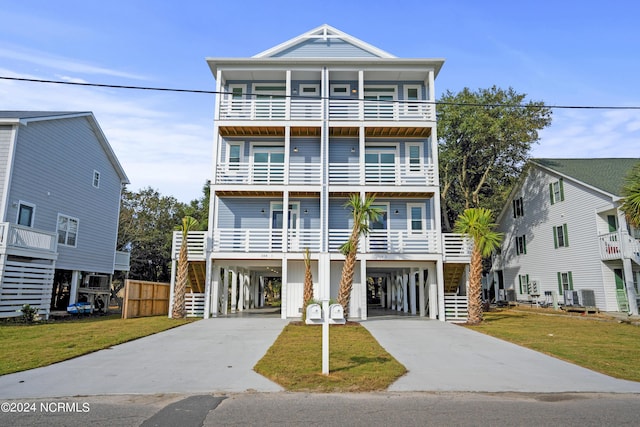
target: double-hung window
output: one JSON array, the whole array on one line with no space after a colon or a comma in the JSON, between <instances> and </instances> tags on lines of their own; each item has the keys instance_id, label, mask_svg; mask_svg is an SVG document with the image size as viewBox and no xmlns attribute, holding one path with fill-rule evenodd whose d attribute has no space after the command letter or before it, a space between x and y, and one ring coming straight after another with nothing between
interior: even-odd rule
<instances>
[{"instance_id":1,"label":"double-hung window","mask_svg":"<svg viewBox=\"0 0 640 427\"><path fill-rule=\"evenodd\" d=\"M568 247L569 243L567 229L567 223L562 225L553 227L554 239L554 246L556 249L560 247Z\"/></svg>"},{"instance_id":2,"label":"double-hung window","mask_svg":"<svg viewBox=\"0 0 640 427\"><path fill-rule=\"evenodd\" d=\"M425 208L424 204L416 203L407 203L408 217L409 231L414 234L426 232L426 221Z\"/></svg>"},{"instance_id":3,"label":"double-hung window","mask_svg":"<svg viewBox=\"0 0 640 427\"><path fill-rule=\"evenodd\" d=\"M78 226L79 220L62 214L58 214L57 225L58 240L58 244L68 246L77 247L77 242Z\"/></svg>"},{"instance_id":4,"label":"double-hung window","mask_svg":"<svg viewBox=\"0 0 640 427\"><path fill-rule=\"evenodd\" d=\"M95 170L94 169L93 174L92 184L94 188L99 188L100 186L100 172Z\"/></svg>"},{"instance_id":5,"label":"double-hung window","mask_svg":"<svg viewBox=\"0 0 640 427\"><path fill-rule=\"evenodd\" d=\"M572 271L566 272L557 272L558 287L559 295L563 295L564 292L568 290L573 290Z\"/></svg>"},{"instance_id":6,"label":"double-hung window","mask_svg":"<svg viewBox=\"0 0 640 427\"><path fill-rule=\"evenodd\" d=\"M529 275L527 274L519 274L518 277L520 294L528 294L530 293L529 288Z\"/></svg>"},{"instance_id":7,"label":"double-hung window","mask_svg":"<svg viewBox=\"0 0 640 427\"><path fill-rule=\"evenodd\" d=\"M552 205L559 202L564 201L564 194L563 181L561 177L560 179L556 181L549 184L550 201Z\"/></svg>"},{"instance_id":8,"label":"double-hung window","mask_svg":"<svg viewBox=\"0 0 640 427\"><path fill-rule=\"evenodd\" d=\"M423 145L416 143L407 143L406 146L406 157L408 165L408 171L413 173L422 171L423 161Z\"/></svg>"}]
</instances>

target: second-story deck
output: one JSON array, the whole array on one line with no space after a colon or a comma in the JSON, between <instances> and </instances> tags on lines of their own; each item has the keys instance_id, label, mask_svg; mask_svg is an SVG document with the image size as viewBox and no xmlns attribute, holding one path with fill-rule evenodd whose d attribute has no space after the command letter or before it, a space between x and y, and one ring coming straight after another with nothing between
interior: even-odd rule
<instances>
[{"instance_id":1,"label":"second-story deck","mask_svg":"<svg viewBox=\"0 0 640 427\"><path fill-rule=\"evenodd\" d=\"M601 259L606 261L609 260L631 259L640 265L640 240L634 238L625 232L617 231L600 235L598 237L600 248Z\"/></svg>"},{"instance_id":2,"label":"second-story deck","mask_svg":"<svg viewBox=\"0 0 640 427\"><path fill-rule=\"evenodd\" d=\"M319 99L286 99L233 99L225 98L220 100L220 120L239 121L281 121L285 120L316 121L323 120L323 101ZM435 108L433 103L421 102L378 101L345 99L330 99L328 103L328 119L332 121L431 121L435 121Z\"/></svg>"},{"instance_id":3,"label":"second-story deck","mask_svg":"<svg viewBox=\"0 0 640 427\"><path fill-rule=\"evenodd\" d=\"M329 163L329 185L380 185L403 186L436 186L436 173L435 168L432 164L418 165L409 165L404 163L388 164L366 164L362 169L358 163ZM219 163L216 169L215 184L230 185L321 185L322 181L321 163L299 163L263 165L249 162L242 163Z\"/></svg>"},{"instance_id":4,"label":"second-story deck","mask_svg":"<svg viewBox=\"0 0 640 427\"><path fill-rule=\"evenodd\" d=\"M30 253L42 257L54 259L57 255L57 234L45 231L6 222L7 223L0 223L0 248L5 252L13 252L19 254L27 255Z\"/></svg>"},{"instance_id":5,"label":"second-story deck","mask_svg":"<svg viewBox=\"0 0 640 427\"><path fill-rule=\"evenodd\" d=\"M405 230L376 230L361 239L361 251L368 253L416 254L443 254L446 261L453 262L469 262L473 245L470 239L460 234L448 233L441 234L435 231L415 233ZM301 253L308 249L314 253L320 250L321 229L302 229L288 230L286 239L282 230L264 229L217 229L214 234L211 250L215 253L253 253L257 254L290 252ZM189 259L193 261L205 261L207 254L207 232L189 232L187 243ZM341 245L347 241L351 233L351 229L331 229L329 233L329 252L338 253ZM177 259L182 243L182 236L180 232L173 232L173 258Z\"/></svg>"}]
</instances>

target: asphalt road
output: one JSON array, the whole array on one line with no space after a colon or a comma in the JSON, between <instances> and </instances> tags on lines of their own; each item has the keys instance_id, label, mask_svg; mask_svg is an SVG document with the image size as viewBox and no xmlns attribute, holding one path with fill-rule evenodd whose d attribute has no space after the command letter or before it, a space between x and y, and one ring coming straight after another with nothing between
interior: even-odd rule
<instances>
[{"instance_id":1,"label":"asphalt road","mask_svg":"<svg viewBox=\"0 0 640 427\"><path fill-rule=\"evenodd\" d=\"M637 426L640 420L640 394L567 393L428 393L424 392L347 394L310 394L281 392L273 393L212 394L188 395L130 395L78 397L58 399L29 399L4 401L0 421L1 426L106 426L172 426L190 427L197 426L452 426L547 426Z\"/></svg>"}]
</instances>

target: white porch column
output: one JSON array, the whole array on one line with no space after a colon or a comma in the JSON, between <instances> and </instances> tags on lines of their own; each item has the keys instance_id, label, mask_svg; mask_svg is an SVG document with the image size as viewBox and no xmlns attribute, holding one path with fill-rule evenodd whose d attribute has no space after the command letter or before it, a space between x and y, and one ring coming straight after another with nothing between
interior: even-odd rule
<instances>
[{"instance_id":1,"label":"white porch column","mask_svg":"<svg viewBox=\"0 0 640 427\"><path fill-rule=\"evenodd\" d=\"M281 279L282 283L281 290L281 319L287 319L288 294L288 262L285 256L283 254L282 265L282 274Z\"/></svg>"},{"instance_id":2,"label":"white porch column","mask_svg":"<svg viewBox=\"0 0 640 427\"><path fill-rule=\"evenodd\" d=\"M409 280L410 298L411 302L410 307L410 312L412 315L416 315L417 310L416 297L416 277L417 271L414 269L412 269L409 276Z\"/></svg>"},{"instance_id":3,"label":"white porch column","mask_svg":"<svg viewBox=\"0 0 640 427\"><path fill-rule=\"evenodd\" d=\"M436 263L436 273L435 277L437 285L438 305L438 317L440 321L445 321L445 313L444 290L444 280L443 261L439 259Z\"/></svg>"},{"instance_id":4,"label":"white porch column","mask_svg":"<svg viewBox=\"0 0 640 427\"><path fill-rule=\"evenodd\" d=\"M245 275L245 271L246 270L242 269L238 271L238 304L237 308L238 312L242 312L244 309L244 293Z\"/></svg>"},{"instance_id":5,"label":"white porch column","mask_svg":"<svg viewBox=\"0 0 640 427\"><path fill-rule=\"evenodd\" d=\"M405 272L407 271L403 270L402 275L403 301L402 310L404 313L408 313L408 298L409 294L408 287L409 275Z\"/></svg>"},{"instance_id":6,"label":"white porch column","mask_svg":"<svg viewBox=\"0 0 640 427\"><path fill-rule=\"evenodd\" d=\"M231 271L231 313L235 313L237 309L237 290L238 278L237 267L234 267Z\"/></svg>"},{"instance_id":7,"label":"white porch column","mask_svg":"<svg viewBox=\"0 0 640 427\"><path fill-rule=\"evenodd\" d=\"M439 302L438 297L438 290L437 277L437 269L435 264L433 264L428 267L427 283L426 285L429 295L428 297L429 301L429 316L432 320L437 318Z\"/></svg>"},{"instance_id":8,"label":"white porch column","mask_svg":"<svg viewBox=\"0 0 640 427\"><path fill-rule=\"evenodd\" d=\"M426 297L425 288L426 284L425 281L424 268L420 268L418 275L419 285L419 317L426 317Z\"/></svg>"},{"instance_id":9,"label":"white porch column","mask_svg":"<svg viewBox=\"0 0 640 427\"><path fill-rule=\"evenodd\" d=\"M78 285L80 278L80 271L74 270L72 272L70 287L70 296L69 305L76 303L78 294ZM173 291L173 288L171 288L171 291Z\"/></svg>"},{"instance_id":10,"label":"white porch column","mask_svg":"<svg viewBox=\"0 0 640 427\"><path fill-rule=\"evenodd\" d=\"M362 290L361 295L361 320L367 320L367 289L368 287L366 273L366 261L364 258L360 260L360 273Z\"/></svg>"},{"instance_id":11,"label":"white porch column","mask_svg":"<svg viewBox=\"0 0 640 427\"><path fill-rule=\"evenodd\" d=\"M212 290L211 295L211 299L209 302L211 309L211 317L218 317L218 303L219 297L220 275L220 268L216 265L214 261L210 261L212 272L212 277L211 284Z\"/></svg>"},{"instance_id":12,"label":"white porch column","mask_svg":"<svg viewBox=\"0 0 640 427\"><path fill-rule=\"evenodd\" d=\"M224 275L223 280L223 293L222 302L223 300L222 314L226 315L228 312L228 306L229 300L228 302L229 290L229 270L228 266L225 266L223 272Z\"/></svg>"},{"instance_id":13,"label":"white porch column","mask_svg":"<svg viewBox=\"0 0 640 427\"><path fill-rule=\"evenodd\" d=\"M632 315L638 315L637 295L635 291L633 280L633 272L631 264L631 260L628 258L623 258L623 269L624 273L625 285L627 293L629 308L629 313ZM626 237L624 232L623 237L624 238L628 237L628 234Z\"/></svg>"},{"instance_id":14,"label":"white porch column","mask_svg":"<svg viewBox=\"0 0 640 427\"><path fill-rule=\"evenodd\" d=\"M210 257L207 257L205 268L205 295L204 302L205 300L204 309L204 319L211 317L211 304L212 300L211 295L211 285L212 261Z\"/></svg>"},{"instance_id":15,"label":"white porch column","mask_svg":"<svg viewBox=\"0 0 640 427\"><path fill-rule=\"evenodd\" d=\"M392 278L390 274L387 274L385 278L385 282L387 291L386 296L386 302L387 300L386 308L391 309L393 309L393 285Z\"/></svg>"},{"instance_id":16,"label":"white porch column","mask_svg":"<svg viewBox=\"0 0 640 427\"><path fill-rule=\"evenodd\" d=\"M288 252L288 246L289 238L288 240L289 220L289 193L286 189L283 193L283 197L282 201L283 205L282 234L282 252L284 253Z\"/></svg>"},{"instance_id":17,"label":"white porch column","mask_svg":"<svg viewBox=\"0 0 640 427\"><path fill-rule=\"evenodd\" d=\"M260 307L264 307L265 303L264 281L264 277L260 275L259 280L259 287L258 285L259 291L259 305Z\"/></svg>"},{"instance_id":18,"label":"white porch column","mask_svg":"<svg viewBox=\"0 0 640 427\"><path fill-rule=\"evenodd\" d=\"M176 272L176 268L177 264L175 259L171 259L171 274L170 285L169 306L169 310L168 317L172 319L173 306L174 302L175 290Z\"/></svg>"}]
</instances>

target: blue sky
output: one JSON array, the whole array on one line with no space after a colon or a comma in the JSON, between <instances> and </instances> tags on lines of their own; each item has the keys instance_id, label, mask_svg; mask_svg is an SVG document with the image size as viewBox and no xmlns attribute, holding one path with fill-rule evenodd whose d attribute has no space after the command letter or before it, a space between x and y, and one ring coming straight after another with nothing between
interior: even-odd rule
<instances>
[{"instance_id":1,"label":"blue sky","mask_svg":"<svg viewBox=\"0 0 640 427\"><path fill-rule=\"evenodd\" d=\"M216 84L205 62L205 57L249 57L325 23L399 57L442 58L446 61L436 81L436 93L496 86L514 89L548 105L640 106L640 25L640 3L633 1L455 1L303 1L274 0L270 1L122 0L97 1L55 0L0 0L3 22L0 28L0 76L126 85L214 90ZM46 110L93 111L130 178L132 191L149 186L185 202L201 196L202 186L212 173L211 154L213 139L213 95L80 87L0 80L0 110ZM535 157L640 157L640 110L556 110L552 126L542 132L540 143L532 150Z\"/></svg>"}]
</instances>

